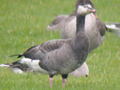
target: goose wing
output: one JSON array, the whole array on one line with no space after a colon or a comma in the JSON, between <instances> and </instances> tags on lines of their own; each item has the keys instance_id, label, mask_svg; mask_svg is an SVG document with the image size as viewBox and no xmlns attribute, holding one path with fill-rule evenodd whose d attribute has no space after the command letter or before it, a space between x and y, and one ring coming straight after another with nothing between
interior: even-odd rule
<instances>
[{"instance_id":1,"label":"goose wing","mask_svg":"<svg viewBox=\"0 0 120 90\"><path fill-rule=\"evenodd\" d=\"M43 55L47 53L47 52L51 52L52 51L60 48L67 40L65 39L60 39L58 40L51 40L44 43L40 45L34 46L30 48L24 53L23 54L22 56L26 57L24 58L37 59L41 59ZM68 38L68 40L69 40L69 39Z\"/></svg>"}]
</instances>

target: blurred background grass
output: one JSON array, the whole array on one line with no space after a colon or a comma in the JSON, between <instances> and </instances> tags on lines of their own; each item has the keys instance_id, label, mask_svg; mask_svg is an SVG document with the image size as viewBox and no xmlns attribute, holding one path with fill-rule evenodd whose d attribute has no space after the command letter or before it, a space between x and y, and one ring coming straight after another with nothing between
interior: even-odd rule
<instances>
[{"instance_id":1,"label":"blurred background grass","mask_svg":"<svg viewBox=\"0 0 120 90\"><path fill-rule=\"evenodd\" d=\"M60 31L47 31L46 29L48 24L53 20L55 16L62 14L71 14L72 11L75 10L75 6L76 0L0 0L0 63L9 63L17 60L16 57L12 58L7 57L10 55L23 53L25 50L34 45L37 45L49 40L55 39L59 39L60 37ZM89 54L87 61L88 67L89 65L90 74L88 78L84 77L79 78L70 76L67 81L66 84L65 88L61 87L62 80L60 76L55 76L54 79L53 88L49 88L49 79L48 75L37 74L33 74L29 73L20 75L19 74L15 74L8 69L6 68L0 68L0 90L27 90L46 89L66 89L73 90L71 89L92 90L119 90L120 86L119 87L120 81L119 82L120 76L120 71L119 73L120 67L120 38L117 38L114 34L106 32L105 39L105 40L102 45L98 47L95 51ZM97 12L97 14L100 20L104 22L120 22L120 0L91 0L94 2Z\"/></svg>"}]
</instances>

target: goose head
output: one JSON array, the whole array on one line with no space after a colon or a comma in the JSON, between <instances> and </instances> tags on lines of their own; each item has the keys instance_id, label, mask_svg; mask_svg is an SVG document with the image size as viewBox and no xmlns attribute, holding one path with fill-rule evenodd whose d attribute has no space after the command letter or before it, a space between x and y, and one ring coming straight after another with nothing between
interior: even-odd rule
<instances>
[{"instance_id":1,"label":"goose head","mask_svg":"<svg viewBox=\"0 0 120 90\"><path fill-rule=\"evenodd\" d=\"M90 4L85 4L87 5L79 5L77 11L77 15L80 15L85 16L87 14L91 13L95 13L97 11L93 8L92 7Z\"/></svg>"},{"instance_id":2,"label":"goose head","mask_svg":"<svg viewBox=\"0 0 120 90\"><path fill-rule=\"evenodd\" d=\"M95 8L93 3L91 2L93 1L87 0L77 0L76 3L76 11L79 5L81 5L89 4L93 7L91 8Z\"/></svg>"}]
</instances>

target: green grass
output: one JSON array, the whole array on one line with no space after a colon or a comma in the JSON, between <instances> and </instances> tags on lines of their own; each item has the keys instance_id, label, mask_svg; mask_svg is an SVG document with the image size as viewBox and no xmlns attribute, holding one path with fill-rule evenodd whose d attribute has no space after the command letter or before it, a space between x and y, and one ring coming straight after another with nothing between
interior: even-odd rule
<instances>
[{"instance_id":1,"label":"green grass","mask_svg":"<svg viewBox=\"0 0 120 90\"><path fill-rule=\"evenodd\" d=\"M76 0L0 0L0 63L9 63L17 60L15 56L15 58L8 58L9 55L18 54L22 53L28 48L34 45L37 45L49 40L55 39L59 39L60 37L60 32L53 32L55 31L48 32L46 29L47 25L51 22L56 15L65 14L70 14L76 8L74 8ZM114 34L110 33L107 32L105 36L105 40L102 45L97 48L93 53L89 54L87 61L88 67L89 65L90 74L88 78L84 77L79 78L70 76L67 80L65 88L62 88L61 84L62 80L60 76L55 76L54 78L53 87L49 89L49 79L48 75L37 74L33 74L29 73L20 75L21 74L15 74L8 69L6 68L0 68L0 90L40 90L44 89L44 90L48 89L48 90L52 89L57 90L55 89L70 90L76 89L87 90L119 90L120 88L120 71L119 73L120 67L120 38L117 38ZM98 18L104 22L120 22L120 9L119 11L120 5L120 0L92 0L94 3L97 10Z\"/></svg>"}]
</instances>

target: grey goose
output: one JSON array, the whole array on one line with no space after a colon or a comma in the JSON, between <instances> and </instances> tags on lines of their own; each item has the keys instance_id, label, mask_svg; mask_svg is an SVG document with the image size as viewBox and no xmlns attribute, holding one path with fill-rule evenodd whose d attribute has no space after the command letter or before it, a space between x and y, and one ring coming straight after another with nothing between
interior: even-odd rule
<instances>
[{"instance_id":1,"label":"grey goose","mask_svg":"<svg viewBox=\"0 0 120 90\"><path fill-rule=\"evenodd\" d=\"M49 41L46 42L40 45L34 46L30 48L24 53L20 55L17 55L18 57L19 58L23 56L25 57L22 60L25 59L27 60L30 59L34 61L35 60L40 60L39 65L40 68L44 70L48 73L50 78L49 77L50 87L52 87L53 77L55 75L61 74L63 80L62 83L63 88L65 85L65 83L69 73L70 73L78 68L86 61L88 53L89 47L89 39L85 32L85 15L89 13L94 13L95 11L96 10L90 7L92 6L88 5L80 5L77 10L77 21L76 19L77 24L76 25L77 29L76 36L72 38L68 39L53 40ZM21 63L21 60L20 61L16 61L17 63Z\"/></svg>"}]
</instances>

